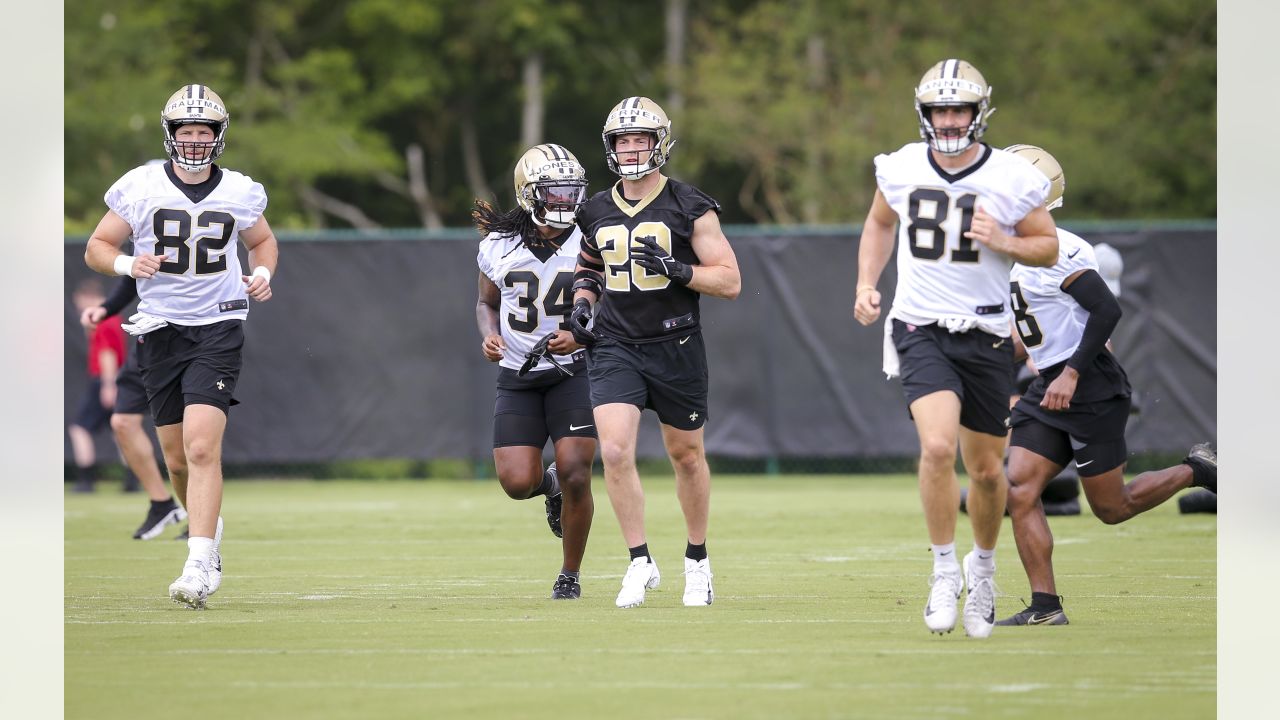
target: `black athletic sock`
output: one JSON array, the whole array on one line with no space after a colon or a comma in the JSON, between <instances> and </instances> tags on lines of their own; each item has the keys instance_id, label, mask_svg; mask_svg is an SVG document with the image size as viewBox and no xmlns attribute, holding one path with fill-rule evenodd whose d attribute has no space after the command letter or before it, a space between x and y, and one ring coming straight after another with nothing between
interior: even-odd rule
<instances>
[{"instance_id":1,"label":"black athletic sock","mask_svg":"<svg viewBox=\"0 0 1280 720\"><path fill-rule=\"evenodd\" d=\"M695 561L700 561L708 558L705 541L704 543L697 545L688 542L685 557Z\"/></svg>"},{"instance_id":2,"label":"black athletic sock","mask_svg":"<svg viewBox=\"0 0 1280 720\"><path fill-rule=\"evenodd\" d=\"M92 484L96 482L97 478L97 464L86 466L77 466L77 478L81 484Z\"/></svg>"},{"instance_id":3,"label":"black athletic sock","mask_svg":"<svg viewBox=\"0 0 1280 720\"><path fill-rule=\"evenodd\" d=\"M1209 470L1199 463L1184 461L1184 464L1188 465L1193 470L1193 478L1192 487L1206 487L1207 485Z\"/></svg>"},{"instance_id":4,"label":"black athletic sock","mask_svg":"<svg viewBox=\"0 0 1280 720\"><path fill-rule=\"evenodd\" d=\"M639 557L650 557L649 552L647 547L647 543L643 543L640 545L629 549L630 555L630 559L633 560Z\"/></svg>"},{"instance_id":5,"label":"black athletic sock","mask_svg":"<svg viewBox=\"0 0 1280 720\"><path fill-rule=\"evenodd\" d=\"M558 480L544 470L541 483L537 489L530 495L530 498L541 496L553 497L560 493Z\"/></svg>"},{"instance_id":6,"label":"black athletic sock","mask_svg":"<svg viewBox=\"0 0 1280 720\"><path fill-rule=\"evenodd\" d=\"M1059 610L1062 608L1061 603L1061 597L1057 595L1047 593L1033 592L1031 607L1038 610Z\"/></svg>"},{"instance_id":7,"label":"black athletic sock","mask_svg":"<svg viewBox=\"0 0 1280 720\"><path fill-rule=\"evenodd\" d=\"M152 507L158 509L164 508L168 509L176 505L173 496L166 499L161 501L151 500L150 502Z\"/></svg>"},{"instance_id":8,"label":"black athletic sock","mask_svg":"<svg viewBox=\"0 0 1280 720\"><path fill-rule=\"evenodd\" d=\"M566 576L571 578L576 581L580 580L580 571L569 571L562 568L560 575Z\"/></svg>"}]
</instances>

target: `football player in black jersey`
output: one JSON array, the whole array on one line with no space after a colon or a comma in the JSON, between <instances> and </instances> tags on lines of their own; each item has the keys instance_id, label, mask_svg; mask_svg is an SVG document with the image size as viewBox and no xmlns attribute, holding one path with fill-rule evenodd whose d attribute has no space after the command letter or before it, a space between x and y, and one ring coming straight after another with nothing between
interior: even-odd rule
<instances>
[{"instance_id":1,"label":"football player in black jersey","mask_svg":"<svg viewBox=\"0 0 1280 720\"><path fill-rule=\"evenodd\" d=\"M687 524L684 605L705 606L713 602L712 575L706 551L710 482L703 437L708 408L708 371L699 321L699 297L703 294L729 299L736 298L742 286L736 258L719 224L720 204L696 188L659 173L674 144L669 118L657 104L645 97L629 97L609 112L602 134L608 165L622 180L591 198L576 215L583 237L570 324L575 337L587 347L591 400L599 437L608 494L632 557L615 604L621 608L643 604L647 589L657 588L661 577L648 549L644 525L644 496L634 460L641 411L651 407L659 417L665 447L675 470L677 493Z\"/></svg>"}]
</instances>

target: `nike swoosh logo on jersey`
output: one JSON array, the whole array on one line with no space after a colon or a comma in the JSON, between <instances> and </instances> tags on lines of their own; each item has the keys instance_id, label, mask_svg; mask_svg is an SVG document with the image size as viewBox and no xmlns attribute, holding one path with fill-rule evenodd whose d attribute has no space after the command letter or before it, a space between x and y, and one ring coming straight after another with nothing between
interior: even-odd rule
<instances>
[{"instance_id":1,"label":"nike swoosh logo on jersey","mask_svg":"<svg viewBox=\"0 0 1280 720\"><path fill-rule=\"evenodd\" d=\"M593 424L589 424L580 426L576 426L572 424L570 424L569 428L571 432L593 427Z\"/></svg>"},{"instance_id":2,"label":"nike swoosh logo on jersey","mask_svg":"<svg viewBox=\"0 0 1280 720\"><path fill-rule=\"evenodd\" d=\"M1077 249L1072 252L1068 254L1067 258L1069 259L1074 258L1076 254L1077 254L1081 251L1078 247Z\"/></svg>"},{"instance_id":3,"label":"nike swoosh logo on jersey","mask_svg":"<svg viewBox=\"0 0 1280 720\"><path fill-rule=\"evenodd\" d=\"M688 335L687 337L684 338L679 340L678 343L682 345L686 343L689 339Z\"/></svg>"}]
</instances>

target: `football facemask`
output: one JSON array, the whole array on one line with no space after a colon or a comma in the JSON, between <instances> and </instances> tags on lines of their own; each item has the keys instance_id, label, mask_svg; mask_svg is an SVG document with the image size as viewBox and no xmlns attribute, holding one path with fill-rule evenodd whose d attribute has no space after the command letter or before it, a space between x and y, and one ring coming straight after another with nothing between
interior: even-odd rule
<instances>
[{"instance_id":1,"label":"football facemask","mask_svg":"<svg viewBox=\"0 0 1280 720\"><path fill-rule=\"evenodd\" d=\"M175 165L189 172L199 172L213 163L225 151L225 136L229 123L229 116L220 97L206 86L193 84L185 86L174 93L166 103L161 115L164 134L164 147L167 155ZM199 142L175 139L175 135L182 126L192 123L206 125L213 130L213 141Z\"/></svg>"},{"instance_id":2,"label":"football facemask","mask_svg":"<svg viewBox=\"0 0 1280 720\"><path fill-rule=\"evenodd\" d=\"M920 125L921 136L933 149L945 155L957 155L979 142L987 127L987 120L996 109L990 106L991 88L977 69L964 60L949 59L937 63L925 73L915 91L915 105ZM947 106L970 106L973 112L969 124L961 128L936 128L933 121L932 108Z\"/></svg>"},{"instance_id":3,"label":"football facemask","mask_svg":"<svg viewBox=\"0 0 1280 720\"><path fill-rule=\"evenodd\" d=\"M533 147L526 151L517 163L514 172L514 184L517 204L532 217L534 224L562 229L570 227L575 220L577 210L585 200L587 184L585 168L579 163L574 155L562 146L554 144L541 144Z\"/></svg>"},{"instance_id":4,"label":"football facemask","mask_svg":"<svg viewBox=\"0 0 1280 720\"><path fill-rule=\"evenodd\" d=\"M637 96L625 99L616 105L608 114L602 133L602 138L606 151L606 159L610 170L624 179L637 180L657 170L667 162L675 141L671 131L671 121L659 105L649 98ZM653 141L648 151L625 151L620 153L615 150L616 137L632 133L646 133L653 137Z\"/></svg>"}]
</instances>

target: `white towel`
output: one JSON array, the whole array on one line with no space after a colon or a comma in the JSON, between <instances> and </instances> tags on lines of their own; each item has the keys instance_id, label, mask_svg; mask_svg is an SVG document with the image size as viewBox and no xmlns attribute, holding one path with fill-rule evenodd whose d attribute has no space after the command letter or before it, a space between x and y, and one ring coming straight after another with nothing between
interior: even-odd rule
<instances>
[{"instance_id":1,"label":"white towel","mask_svg":"<svg viewBox=\"0 0 1280 720\"><path fill-rule=\"evenodd\" d=\"M973 329L977 324L977 319L959 316L949 316L938 319L938 325L946 328L952 333L966 333Z\"/></svg>"},{"instance_id":2,"label":"white towel","mask_svg":"<svg viewBox=\"0 0 1280 720\"><path fill-rule=\"evenodd\" d=\"M121 324L122 329L133 336L140 336L160 328L167 326L167 321L155 316L150 315L142 312L138 312L131 316L128 323Z\"/></svg>"},{"instance_id":3,"label":"white towel","mask_svg":"<svg viewBox=\"0 0 1280 720\"><path fill-rule=\"evenodd\" d=\"M892 337L892 318L887 316L884 323L883 356L883 363L882 370L886 375L887 380L896 377L900 374L899 358Z\"/></svg>"}]
</instances>

